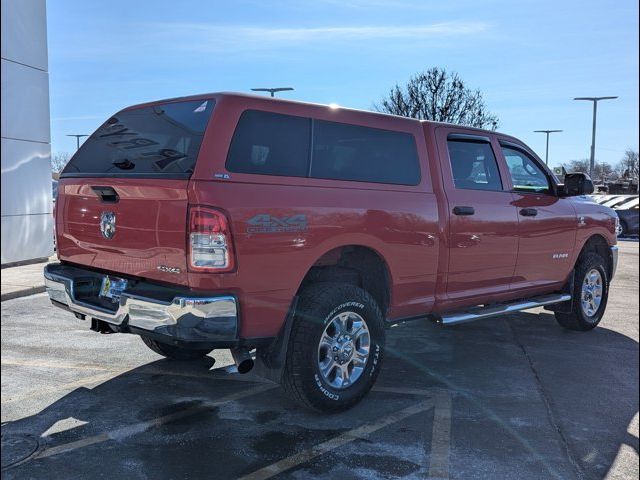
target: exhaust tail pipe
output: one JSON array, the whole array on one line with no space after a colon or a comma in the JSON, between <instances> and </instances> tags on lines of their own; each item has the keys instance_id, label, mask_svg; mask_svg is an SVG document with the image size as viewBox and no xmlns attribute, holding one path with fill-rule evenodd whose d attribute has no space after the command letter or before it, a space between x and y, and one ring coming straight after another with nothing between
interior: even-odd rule
<instances>
[{"instance_id":1,"label":"exhaust tail pipe","mask_svg":"<svg viewBox=\"0 0 640 480\"><path fill-rule=\"evenodd\" d=\"M254 365L254 361L248 349L243 347L231 349L231 353L236 366L239 373L243 374L247 373L252 369Z\"/></svg>"}]
</instances>

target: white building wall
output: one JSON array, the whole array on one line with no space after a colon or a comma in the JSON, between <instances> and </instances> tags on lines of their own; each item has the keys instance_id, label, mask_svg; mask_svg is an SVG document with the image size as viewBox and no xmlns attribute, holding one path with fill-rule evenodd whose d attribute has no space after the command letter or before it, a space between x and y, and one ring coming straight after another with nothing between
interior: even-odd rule
<instances>
[{"instance_id":1,"label":"white building wall","mask_svg":"<svg viewBox=\"0 0 640 480\"><path fill-rule=\"evenodd\" d=\"M1 191L1 264L5 264L47 257L53 253L51 174L50 157L50 131L46 9L45 0L1 0Z\"/></svg>"}]
</instances>

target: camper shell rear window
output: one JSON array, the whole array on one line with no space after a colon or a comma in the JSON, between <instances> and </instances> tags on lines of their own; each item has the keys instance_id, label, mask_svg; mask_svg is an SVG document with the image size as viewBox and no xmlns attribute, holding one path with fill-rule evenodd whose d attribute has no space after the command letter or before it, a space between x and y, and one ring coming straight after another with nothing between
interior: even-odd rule
<instances>
[{"instance_id":1,"label":"camper shell rear window","mask_svg":"<svg viewBox=\"0 0 640 480\"><path fill-rule=\"evenodd\" d=\"M195 166L204 134L215 103L213 99L171 102L121 111L107 120L86 140L61 173L61 177L136 177L159 178L190 178Z\"/></svg>"}]
</instances>

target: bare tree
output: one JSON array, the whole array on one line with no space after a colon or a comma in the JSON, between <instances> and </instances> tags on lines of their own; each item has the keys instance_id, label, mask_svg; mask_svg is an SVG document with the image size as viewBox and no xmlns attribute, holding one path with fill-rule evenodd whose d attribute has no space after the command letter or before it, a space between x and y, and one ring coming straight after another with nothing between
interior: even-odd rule
<instances>
[{"instance_id":1,"label":"bare tree","mask_svg":"<svg viewBox=\"0 0 640 480\"><path fill-rule=\"evenodd\" d=\"M592 177L594 181L603 183L617 179L618 175L615 169L608 162L596 162L594 168ZM573 160L563 166L568 173L572 173L579 172L588 174L590 169L590 159L583 159L581 160Z\"/></svg>"},{"instance_id":2,"label":"bare tree","mask_svg":"<svg viewBox=\"0 0 640 480\"><path fill-rule=\"evenodd\" d=\"M581 160L572 160L569 162L562 165L568 173L588 173L589 169L589 159L583 159Z\"/></svg>"},{"instance_id":3,"label":"bare tree","mask_svg":"<svg viewBox=\"0 0 640 480\"><path fill-rule=\"evenodd\" d=\"M639 151L628 148L625 153L623 157L616 167L617 172L620 177L626 180L633 180L638 181L639 173Z\"/></svg>"},{"instance_id":4,"label":"bare tree","mask_svg":"<svg viewBox=\"0 0 640 480\"><path fill-rule=\"evenodd\" d=\"M68 152L56 152L51 158L51 165L53 173L57 173L61 172L68 162L72 155Z\"/></svg>"},{"instance_id":5,"label":"bare tree","mask_svg":"<svg viewBox=\"0 0 640 480\"><path fill-rule=\"evenodd\" d=\"M444 69L435 67L411 77L405 86L395 85L389 92L387 96L373 106L377 111L425 120L431 120L494 130L498 127L498 117L488 111L480 91L469 89L456 73L449 73Z\"/></svg>"}]
</instances>

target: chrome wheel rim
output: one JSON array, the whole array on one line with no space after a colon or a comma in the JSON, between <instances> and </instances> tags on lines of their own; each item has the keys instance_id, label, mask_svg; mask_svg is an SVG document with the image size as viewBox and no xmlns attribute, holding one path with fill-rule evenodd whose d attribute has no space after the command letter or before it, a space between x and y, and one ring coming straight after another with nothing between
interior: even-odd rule
<instances>
[{"instance_id":1,"label":"chrome wheel rim","mask_svg":"<svg viewBox=\"0 0 640 480\"><path fill-rule=\"evenodd\" d=\"M603 279L600 271L596 269L591 269L586 275L583 282L581 296L581 306L584 314L589 317L593 317L597 312L601 304L603 295Z\"/></svg>"},{"instance_id":2,"label":"chrome wheel rim","mask_svg":"<svg viewBox=\"0 0 640 480\"><path fill-rule=\"evenodd\" d=\"M361 376L367 364L370 351L370 333L365 320L356 312L346 311L338 314L326 325L320 340L317 355L319 371L325 382L335 389L344 389L354 384Z\"/></svg>"},{"instance_id":3,"label":"chrome wheel rim","mask_svg":"<svg viewBox=\"0 0 640 480\"><path fill-rule=\"evenodd\" d=\"M624 230L621 223L619 221L616 225L616 236L620 236L623 234L623 230Z\"/></svg>"}]
</instances>

